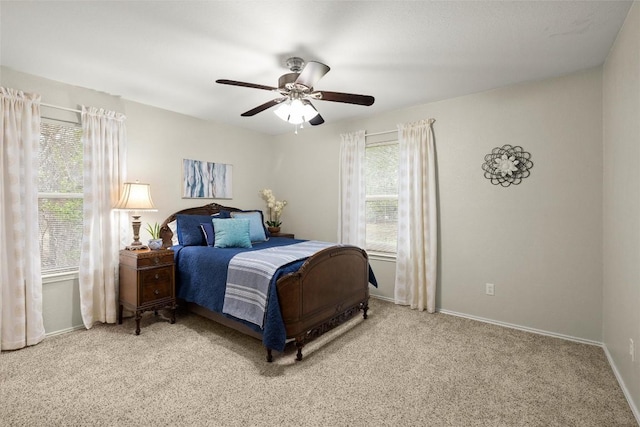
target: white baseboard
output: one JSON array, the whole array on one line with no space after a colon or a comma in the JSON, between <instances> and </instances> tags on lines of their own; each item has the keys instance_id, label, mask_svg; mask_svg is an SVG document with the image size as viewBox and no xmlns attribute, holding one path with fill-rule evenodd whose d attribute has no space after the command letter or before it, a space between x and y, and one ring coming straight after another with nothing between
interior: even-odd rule
<instances>
[{"instance_id":1,"label":"white baseboard","mask_svg":"<svg viewBox=\"0 0 640 427\"><path fill-rule=\"evenodd\" d=\"M631 410L635 417L638 424L640 425L640 412L634 402L631 395L626 386L623 379L620 374L608 349L606 345L603 344L602 346L608 361L616 378L631 409Z\"/></svg>"},{"instance_id":2,"label":"white baseboard","mask_svg":"<svg viewBox=\"0 0 640 427\"><path fill-rule=\"evenodd\" d=\"M370 297L373 298L390 302L394 302L393 298L383 296L372 294L370 294Z\"/></svg>"},{"instance_id":3,"label":"white baseboard","mask_svg":"<svg viewBox=\"0 0 640 427\"><path fill-rule=\"evenodd\" d=\"M444 309L437 309L437 312L444 314L465 318L491 324L543 335L559 338L567 340L591 345L602 346L601 342L579 338L562 334L542 330L490 319ZM374 298L390 302L394 302L393 298L370 294L372 298Z\"/></svg>"},{"instance_id":4,"label":"white baseboard","mask_svg":"<svg viewBox=\"0 0 640 427\"><path fill-rule=\"evenodd\" d=\"M45 333L45 338L52 337L58 335L64 334L70 332L81 329L84 329L84 325L78 325L72 327L47 333Z\"/></svg>"},{"instance_id":5,"label":"white baseboard","mask_svg":"<svg viewBox=\"0 0 640 427\"><path fill-rule=\"evenodd\" d=\"M444 309L438 309L439 313L461 317L482 322L515 329L538 334L567 340L580 343L599 346L602 347L603 344L600 342L553 332L538 329L505 322L498 321L477 316L470 315Z\"/></svg>"}]
</instances>

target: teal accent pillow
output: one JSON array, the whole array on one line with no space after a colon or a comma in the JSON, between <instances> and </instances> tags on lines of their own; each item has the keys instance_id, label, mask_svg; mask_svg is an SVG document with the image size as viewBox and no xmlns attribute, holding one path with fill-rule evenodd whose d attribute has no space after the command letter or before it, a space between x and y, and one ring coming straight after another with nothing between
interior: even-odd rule
<instances>
[{"instance_id":1,"label":"teal accent pillow","mask_svg":"<svg viewBox=\"0 0 640 427\"><path fill-rule=\"evenodd\" d=\"M218 219L214 218L212 221L214 232L214 247L219 248L227 248L231 247L248 248L252 248L250 237L250 221L247 219Z\"/></svg>"},{"instance_id":2,"label":"teal accent pillow","mask_svg":"<svg viewBox=\"0 0 640 427\"><path fill-rule=\"evenodd\" d=\"M246 219L250 221L250 238L251 242L263 242L267 240L267 238L264 227L263 220L262 211L242 212L230 212L231 218Z\"/></svg>"}]
</instances>

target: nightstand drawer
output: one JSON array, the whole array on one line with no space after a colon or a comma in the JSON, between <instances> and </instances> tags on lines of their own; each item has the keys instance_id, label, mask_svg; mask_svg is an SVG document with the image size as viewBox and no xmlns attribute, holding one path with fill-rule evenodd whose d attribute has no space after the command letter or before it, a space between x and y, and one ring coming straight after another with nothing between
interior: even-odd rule
<instances>
[{"instance_id":1,"label":"nightstand drawer","mask_svg":"<svg viewBox=\"0 0 640 427\"><path fill-rule=\"evenodd\" d=\"M135 269L140 268L147 268L173 264L174 260L174 253L170 250L162 250L152 251L146 250L148 251L120 251L120 264L128 266Z\"/></svg>"},{"instance_id":2,"label":"nightstand drawer","mask_svg":"<svg viewBox=\"0 0 640 427\"><path fill-rule=\"evenodd\" d=\"M139 304L142 305L164 298L173 297L173 284L172 282L173 266L165 267L147 270L142 270L140 273L140 291L141 291Z\"/></svg>"},{"instance_id":3,"label":"nightstand drawer","mask_svg":"<svg viewBox=\"0 0 640 427\"><path fill-rule=\"evenodd\" d=\"M170 254L156 255L150 257L138 258L138 268L151 267L166 264L173 264L173 253Z\"/></svg>"}]
</instances>

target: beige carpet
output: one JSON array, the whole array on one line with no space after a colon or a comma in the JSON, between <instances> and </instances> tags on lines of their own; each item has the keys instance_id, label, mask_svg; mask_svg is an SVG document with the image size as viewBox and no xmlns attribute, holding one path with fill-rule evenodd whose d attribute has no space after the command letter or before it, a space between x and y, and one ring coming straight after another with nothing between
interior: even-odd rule
<instances>
[{"instance_id":1,"label":"beige carpet","mask_svg":"<svg viewBox=\"0 0 640 427\"><path fill-rule=\"evenodd\" d=\"M143 319L141 336L133 335L134 323L130 318L122 325L99 325L88 331L78 331L46 339L35 347L0 354L0 425L18 426L83 425L116 426L150 425L273 426L284 425L327 426L637 426L601 348L528 333L441 314L431 315L372 299L369 319L357 318L306 346L304 361L295 363L295 348L289 348L285 355L277 354L273 364L266 363L262 343L192 314L182 313L174 326L148 313Z\"/></svg>"}]
</instances>

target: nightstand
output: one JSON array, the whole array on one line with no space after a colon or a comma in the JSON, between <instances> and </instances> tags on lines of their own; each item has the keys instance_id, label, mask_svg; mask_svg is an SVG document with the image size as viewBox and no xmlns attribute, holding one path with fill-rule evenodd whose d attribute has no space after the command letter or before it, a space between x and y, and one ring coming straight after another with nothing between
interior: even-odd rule
<instances>
[{"instance_id":1,"label":"nightstand","mask_svg":"<svg viewBox=\"0 0 640 427\"><path fill-rule=\"evenodd\" d=\"M171 310L170 323L175 323L175 311L176 307L175 288L174 251L166 249L159 250L141 250L135 251L121 250L119 257L119 304L118 323L122 325L123 307L135 312L136 327L135 334L140 335L140 322L142 313L153 309L157 315L157 310L165 307Z\"/></svg>"},{"instance_id":2,"label":"nightstand","mask_svg":"<svg viewBox=\"0 0 640 427\"><path fill-rule=\"evenodd\" d=\"M295 235L294 234L286 233L270 233L270 236L273 237L279 237L295 239Z\"/></svg>"}]
</instances>

